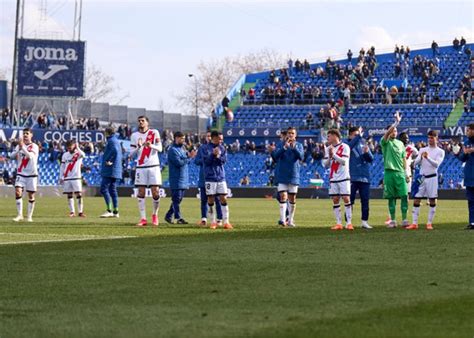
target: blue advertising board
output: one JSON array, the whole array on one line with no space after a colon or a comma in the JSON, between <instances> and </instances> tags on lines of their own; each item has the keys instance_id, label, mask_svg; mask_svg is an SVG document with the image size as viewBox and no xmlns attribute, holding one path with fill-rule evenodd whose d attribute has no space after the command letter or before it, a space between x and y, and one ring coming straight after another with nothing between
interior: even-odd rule
<instances>
[{"instance_id":1,"label":"blue advertising board","mask_svg":"<svg viewBox=\"0 0 474 338\"><path fill-rule=\"evenodd\" d=\"M84 72L85 42L81 41L47 40L25 39L18 39L18 55L17 94L21 96L73 97L82 97L84 93Z\"/></svg>"},{"instance_id":2,"label":"blue advertising board","mask_svg":"<svg viewBox=\"0 0 474 338\"><path fill-rule=\"evenodd\" d=\"M53 141L60 142L65 142L69 140L75 140L80 143L85 142L101 142L105 141L105 134L101 131L79 130L59 130L37 129L33 129L33 139L36 140L49 142ZM22 134L22 129L14 128L4 128L0 130L0 142L13 139L18 139Z\"/></svg>"}]
</instances>

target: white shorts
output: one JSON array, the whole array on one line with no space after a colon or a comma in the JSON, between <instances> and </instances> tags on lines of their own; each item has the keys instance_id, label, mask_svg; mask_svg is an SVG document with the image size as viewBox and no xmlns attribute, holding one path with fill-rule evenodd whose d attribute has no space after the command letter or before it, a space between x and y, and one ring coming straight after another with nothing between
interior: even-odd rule
<instances>
[{"instance_id":1,"label":"white shorts","mask_svg":"<svg viewBox=\"0 0 474 338\"><path fill-rule=\"evenodd\" d=\"M329 196L350 196L350 181L348 178L347 180L336 182L330 182L329 192Z\"/></svg>"},{"instance_id":2,"label":"white shorts","mask_svg":"<svg viewBox=\"0 0 474 338\"><path fill-rule=\"evenodd\" d=\"M415 198L425 198L434 199L438 197L438 178L436 175L435 177L425 178L423 178L423 180L419 187L418 191L415 195Z\"/></svg>"},{"instance_id":3,"label":"white shorts","mask_svg":"<svg viewBox=\"0 0 474 338\"><path fill-rule=\"evenodd\" d=\"M65 180L63 183L63 193L69 193L82 192L82 179L72 179L70 180Z\"/></svg>"},{"instance_id":4,"label":"white shorts","mask_svg":"<svg viewBox=\"0 0 474 338\"><path fill-rule=\"evenodd\" d=\"M27 191L28 192L36 192L37 190L37 185L38 177L26 177L18 175L16 177L15 187L20 187Z\"/></svg>"},{"instance_id":5,"label":"white shorts","mask_svg":"<svg viewBox=\"0 0 474 338\"><path fill-rule=\"evenodd\" d=\"M228 191L226 180L221 182L205 182L206 195L208 196L219 195L227 195Z\"/></svg>"},{"instance_id":6,"label":"white shorts","mask_svg":"<svg viewBox=\"0 0 474 338\"><path fill-rule=\"evenodd\" d=\"M137 168L136 170L135 181L135 186L137 187L144 186L149 187L154 186L158 186L162 185L161 169L160 166L153 166L155 167L143 168Z\"/></svg>"},{"instance_id":7,"label":"white shorts","mask_svg":"<svg viewBox=\"0 0 474 338\"><path fill-rule=\"evenodd\" d=\"M298 185L289 184L285 184L279 183L277 188L278 192L287 192L291 194L297 194L298 190Z\"/></svg>"}]
</instances>

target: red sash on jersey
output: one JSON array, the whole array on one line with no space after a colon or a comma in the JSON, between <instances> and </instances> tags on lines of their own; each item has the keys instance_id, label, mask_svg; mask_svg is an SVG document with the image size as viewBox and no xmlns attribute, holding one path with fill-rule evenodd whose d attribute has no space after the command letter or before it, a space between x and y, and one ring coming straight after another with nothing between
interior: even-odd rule
<instances>
[{"instance_id":1,"label":"red sash on jersey","mask_svg":"<svg viewBox=\"0 0 474 338\"><path fill-rule=\"evenodd\" d=\"M413 153L413 148L411 146L407 146L406 149L406 159L412 158L411 157Z\"/></svg>"},{"instance_id":2,"label":"red sash on jersey","mask_svg":"<svg viewBox=\"0 0 474 338\"><path fill-rule=\"evenodd\" d=\"M71 161L66 168L65 172L64 173L64 177L65 179L70 172L71 172L75 165L78 159L80 154L77 151L73 156L71 160Z\"/></svg>"},{"instance_id":3,"label":"red sash on jersey","mask_svg":"<svg viewBox=\"0 0 474 338\"><path fill-rule=\"evenodd\" d=\"M29 161L29 158L24 155L22 156L24 156L19 167L17 171L19 173L21 173L23 169L24 168L28 165ZM32 145L30 145L27 147L27 151L30 152L32 149Z\"/></svg>"},{"instance_id":4,"label":"red sash on jersey","mask_svg":"<svg viewBox=\"0 0 474 338\"><path fill-rule=\"evenodd\" d=\"M149 157L151 152L151 147L149 147L145 146L138 161L139 166L140 165L143 165L145 160L145 159ZM150 130L147 135L145 143L148 142L149 142L152 144L154 144L155 136L152 130Z\"/></svg>"},{"instance_id":5,"label":"red sash on jersey","mask_svg":"<svg viewBox=\"0 0 474 338\"><path fill-rule=\"evenodd\" d=\"M332 179L334 173L337 172L340 166L340 163L333 159L332 158L332 162L330 170L330 179ZM342 147L344 146L340 145L336 153L337 156L342 157L344 148Z\"/></svg>"}]
</instances>

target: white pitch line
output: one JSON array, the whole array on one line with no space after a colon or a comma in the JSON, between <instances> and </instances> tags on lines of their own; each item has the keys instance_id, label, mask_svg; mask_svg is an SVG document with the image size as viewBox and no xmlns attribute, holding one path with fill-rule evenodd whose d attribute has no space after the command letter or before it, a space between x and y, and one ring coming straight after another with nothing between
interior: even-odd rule
<instances>
[{"instance_id":1,"label":"white pitch line","mask_svg":"<svg viewBox=\"0 0 474 338\"><path fill-rule=\"evenodd\" d=\"M82 237L71 238L67 239L67 238L56 239L34 240L15 241L11 242L0 242L0 245L23 244L45 243L54 242L80 241L95 240L105 240L120 239L131 238L135 238L138 236L92 236L86 237ZM0 235L23 235L25 234L19 233L0 233ZM64 235L53 234L49 235L63 236ZM29 235L38 235L36 234L26 234ZM75 236L73 235L67 235L70 236Z\"/></svg>"}]
</instances>

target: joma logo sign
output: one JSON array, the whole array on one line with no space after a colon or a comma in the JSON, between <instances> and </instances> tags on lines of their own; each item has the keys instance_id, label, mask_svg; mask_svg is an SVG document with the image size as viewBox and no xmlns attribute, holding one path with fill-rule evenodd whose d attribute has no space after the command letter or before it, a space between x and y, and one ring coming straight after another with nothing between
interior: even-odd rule
<instances>
[{"instance_id":1,"label":"joma logo sign","mask_svg":"<svg viewBox=\"0 0 474 338\"><path fill-rule=\"evenodd\" d=\"M31 46L26 48L26 52L24 57L25 61L39 60L54 61L78 61L78 56L75 50L71 48L65 50L62 48L56 48L44 47L46 48L38 47L33 47Z\"/></svg>"}]
</instances>

